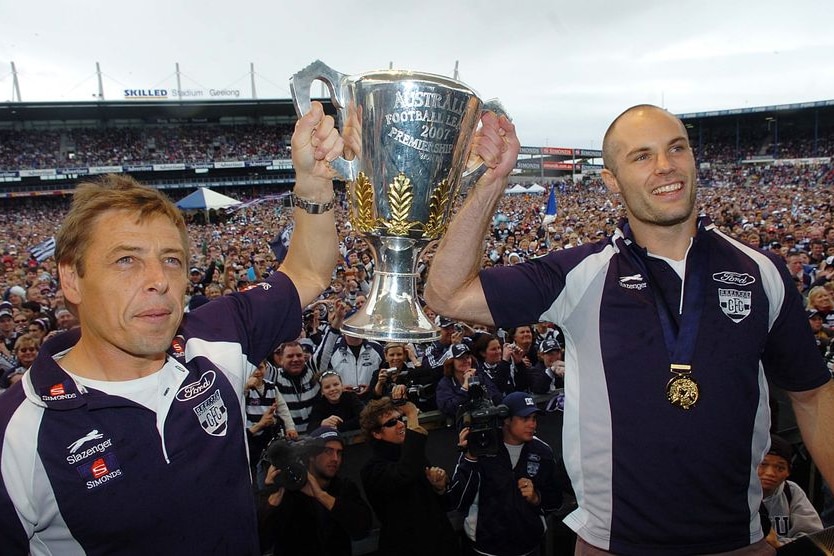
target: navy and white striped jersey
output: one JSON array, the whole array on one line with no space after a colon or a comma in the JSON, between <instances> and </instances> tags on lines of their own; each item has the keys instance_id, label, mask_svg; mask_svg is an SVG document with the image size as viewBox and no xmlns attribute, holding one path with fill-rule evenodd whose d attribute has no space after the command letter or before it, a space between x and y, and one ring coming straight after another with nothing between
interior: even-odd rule
<instances>
[{"instance_id":1,"label":"navy and white striped jersey","mask_svg":"<svg viewBox=\"0 0 834 556\"><path fill-rule=\"evenodd\" d=\"M301 324L301 307L296 289L284 274L277 273L247 292L219 298L186 315L159 374L157 413L128 399L77 384L52 358L76 344L79 332L67 332L46 343L24 379L0 398L0 472L0 544L3 554L225 554L259 554L255 510L247 461L242 394L247 377L276 344L299 336Z\"/></svg>"},{"instance_id":2,"label":"navy and white striped jersey","mask_svg":"<svg viewBox=\"0 0 834 556\"><path fill-rule=\"evenodd\" d=\"M699 385L700 399L687 411L668 402L665 388L673 376L652 288L658 288L677 321L682 279L665 261L650 256L632 241L626 224L606 241L555 252L524 264L483 270L480 276L495 324L504 328L537 321L552 321L562 328L566 344L565 413L563 435L564 458L580 506L564 521L590 544L621 554L687 554L720 552L742 547L762 538L758 512L762 490L755 470L768 446L770 421L767 380L789 391L804 391L823 385L831 378L812 340L801 300L784 264L719 232L705 217L701 217L693 247L705 241L708 264L691 376Z\"/></svg>"}]
</instances>

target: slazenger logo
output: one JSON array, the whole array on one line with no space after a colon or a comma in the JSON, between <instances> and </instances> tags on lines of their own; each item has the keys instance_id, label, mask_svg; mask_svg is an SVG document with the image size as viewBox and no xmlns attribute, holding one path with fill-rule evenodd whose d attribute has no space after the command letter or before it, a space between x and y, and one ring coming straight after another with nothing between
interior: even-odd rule
<instances>
[{"instance_id":1,"label":"slazenger logo","mask_svg":"<svg viewBox=\"0 0 834 556\"><path fill-rule=\"evenodd\" d=\"M177 401L186 401L200 395L210 388L214 384L215 378L215 372L211 370L204 372L199 381L198 381L185 385L177 392L176 397Z\"/></svg>"},{"instance_id":2,"label":"slazenger logo","mask_svg":"<svg viewBox=\"0 0 834 556\"><path fill-rule=\"evenodd\" d=\"M751 275L744 273L738 273L730 271L721 271L713 274L713 279L724 284L744 286L755 283L756 279Z\"/></svg>"},{"instance_id":3,"label":"slazenger logo","mask_svg":"<svg viewBox=\"0 0 834 556\"><path fill-rule=\"evenodd\" d=\"M228 411L223 400L219 388L207 399L195 407L193 409L203 429L209 434L215 436L226 436L227 426Z\"/></svg>"},{"instance_id":4,"label":"slazenger logo","mask_svg":"<svg viewBox=\"0 0 834 556\"><path fill-rule=\"evenodd\" d=\"M619 277L619 286L628 289L632 289L641 290L647 287L647 285L642 276L642 274L638 274Z\"/></svg>"},{"instance_id":5,"label":"slazenger logo","mask_svg":"<svg viewBox=\"0 0 834 556\"><path fill-rule=\"evenodd\" d=\"M93 429L85 435L69 445L67 448L71 453L75 453L82 445L89 441L95 440L103 438L103 434L99 433L98 429Z\"/></svg>"}]
</instances>

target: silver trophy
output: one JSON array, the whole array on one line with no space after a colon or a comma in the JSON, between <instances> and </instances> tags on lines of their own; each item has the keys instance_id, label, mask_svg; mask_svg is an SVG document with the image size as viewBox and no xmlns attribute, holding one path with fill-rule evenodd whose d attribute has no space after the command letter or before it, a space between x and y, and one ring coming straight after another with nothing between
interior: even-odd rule
<instances>
[{"instance_id":1,"label":"silver trophy","mask_svg":"<svg viewBox=\"0 0 834 556\"><path fill-rule=\"evenodd\" d=\"M470 145L483 112L489 110L504 114L497 100L484 104L473 90L460 82L443 76L400 70L375 71L354 76L342 75L319 60L292 76L290 86L296 110L300 117L311 109L310 89L313 81L321 79L328 87L342 126L350 116L360 131L361 147L353 160L337 159L330 164L348 183L351 227L365 237L374 252L376 265L367 303L342 325L344 333L376 340L407 342L427 342L439 338L439 330L423 313L417 294L417 266L421 252L429 243L441 237L446 230L454 200L462 184L474 182L486 169L482 163L466 168Z\"/></svg>"}]
</instances>

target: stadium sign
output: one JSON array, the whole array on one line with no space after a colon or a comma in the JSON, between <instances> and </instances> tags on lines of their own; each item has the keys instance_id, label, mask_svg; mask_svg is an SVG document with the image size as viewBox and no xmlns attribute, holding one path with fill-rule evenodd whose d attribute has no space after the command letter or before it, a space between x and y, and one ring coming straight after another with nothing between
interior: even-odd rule
<instances>
[{"instance_id":1,"label":"stadium sign","mask_svg":"<svg viewBox=\"0 0 834 556\"><path fill-rule=\"evenodd\" d=\"M524 170L529 169L533 170L537 170L541 169L541 159L536 159L534 160L519 160L516 164L516 168Z\"/></svg>"},{"instance_id":2,"label":"stadium sign","mask_svg":"<svg viewBox=\"0 0 834 556\"><path fill-rule=\"evenodd\" d=\"M520 149L519 154L526 155L541 155L541 148L539 147L525 146L521 146Z\"/></svg>"},{"instance_id":3,"label":"stadium sign","mask_svg":"<svg viewBox=\"0 0 834 556\"><path fill-rule=\"evenodd\" d=\"M168 100L168 89L123 89L125 100Z\"/></svg>"},{"instance_id":4,"label":"stadium sign","mask_svg":"<svg viewBox=\"0 0 834 556\"><path fill-rule=\"evenodd\" d=\"M121 173L124 171L122 166L109 165L111 166L94 166L89 168L89 174L100 174Z\"/></svg>"},{"instance_id":5,"label":"stadium sign","mask_svg":"<svg viewBox=\"0 0 834 556\"><path fill-rule=\"evenodd\" d=\"M175 88L170 90L170 96L174 98L187 99L191 99L220 98L229 98L231 97L238 98L242 95L240 89L214 89L212 88L207 90L203 89L177 89Z\"/></svg>"},{"instance_id":6,"label":"stadium sign","mask_svg":"<svg viewBox=\"0 0 834 556\"><path fill-rule=\"evenodd\" d=\"M552 155L573 156L573 149L569 148L549 147L542 147L541 150L542 154L548 155Z\"/></svg>"},{"instance_id":7,"label":"stadium sign","mask_svg":"<svg viewBox=\"0 0 834 556\"><path fill-rule=\"evenodd\" d=\"M588 158L601 158L602 154L601 150L583 149L575 149L575 156L579 157Z\"/></svg>"}]
</instances>

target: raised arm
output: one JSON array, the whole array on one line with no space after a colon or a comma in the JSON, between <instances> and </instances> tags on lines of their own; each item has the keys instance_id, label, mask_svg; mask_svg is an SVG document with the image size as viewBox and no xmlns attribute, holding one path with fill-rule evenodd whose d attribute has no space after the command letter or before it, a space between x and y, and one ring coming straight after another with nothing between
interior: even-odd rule
<instances>
[{"instance_id":1,"label":"raised arm","mask_svg":"<svg viewBox=\"0 0 834 556\"><path fill-rule=\"evenodd\" d=\"M303 208L296 206L293 213L295 225L287 255L280 268L291 280L297 288L302 308L312 302L329 285L331 274L338 258L337 238L334 207L319 214L312 214ZM328 163L343 154L344 143L331 116L325 116L322 105L314 101L310 111L297 121L292 139L292 157L296 175L296 182L293 192L299 200L322 205L334 201L333 180L335 173Z\"/></svg>"},{"instance_id":2,"label":"raised arm","mask_svg":"<svg viewBox=\"0 0 834 556\"><path fill-rule=\"evenodd\" d=\"M480 268L486 235L493 215L507 185L508 176L515 166L520 147L514 126L506 117L487 112L482 119L482 125L473 142L472 150L482 158L489 169L471 190L463 206L452 220L432 261L425 290L425 297L429 306L440 314L457 319L492 325L492 320L478 275Z\"/></svg>"},{"instance_id":3,"label":"raised arm","mask_svg":"<svg viewBox=\"0 0 834 556\"><path fill-rule=\"evenodd\" d=\"M804 443L808 449L815 464L829 485L834 484L834 432L834 379L820 387L812 390L801 392L788 392Z\"/></svg>"}]
</instances>

